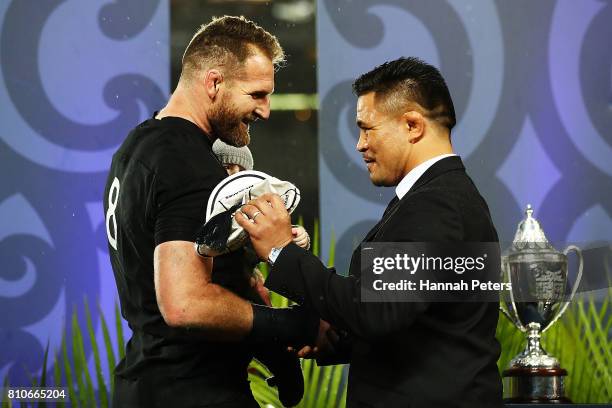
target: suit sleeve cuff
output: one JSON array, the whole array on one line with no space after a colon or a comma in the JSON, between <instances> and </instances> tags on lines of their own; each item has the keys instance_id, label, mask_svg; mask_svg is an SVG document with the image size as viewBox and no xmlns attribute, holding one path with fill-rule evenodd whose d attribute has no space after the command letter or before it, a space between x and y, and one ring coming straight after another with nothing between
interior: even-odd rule
<instances>
[{"instance_id":1,"label":"suit sleeve cuff","mask_svg":"<svg viewBox=\"0 0 612 408\"><path fill-rule=\"evenodd\" d=\"M300 259L309 253L292 242L282 249L270 271L265 284L268 289L280 294L300 304L304 303L305 293L305 288L303 280L302 273L300 266Z\"/></svg>"}]
</instances>

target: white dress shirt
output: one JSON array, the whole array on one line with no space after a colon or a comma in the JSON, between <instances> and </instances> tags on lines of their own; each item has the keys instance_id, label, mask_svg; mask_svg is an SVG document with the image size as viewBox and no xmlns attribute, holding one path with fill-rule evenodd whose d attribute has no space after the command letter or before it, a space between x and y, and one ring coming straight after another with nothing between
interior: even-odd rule
<instances>
[{"instance_id":1,"label":"white dress shirt","mask_svg":"<svg viewBox=\"0 0 612 408\"><path fill-rule=\"evenodd\" d=\"M396 193L397 197L401 200L405 196L420 177L433 165L440 160L447 157L456 156L456 154L444 154L432 158L420 164L411 170L406 174L396 187Z\"/></svg>"}]
</instances>

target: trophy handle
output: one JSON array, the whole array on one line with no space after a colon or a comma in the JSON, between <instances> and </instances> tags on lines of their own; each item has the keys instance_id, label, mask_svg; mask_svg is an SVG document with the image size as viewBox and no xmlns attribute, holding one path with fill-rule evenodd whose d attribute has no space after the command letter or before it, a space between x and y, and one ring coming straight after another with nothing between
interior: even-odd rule
<instances>
[{"instance_id":1,"label":"trophy handle","mask_svg":"<svg viewBox=\"0 0 612 408\"><path fill-rule=\"evenodd\" d=\"M527 329L522 323L519 318L512 315L507 308L503 306L503 302L500 302L499 309L517 328L523 332L527 332ZM510 284L510 288L512 288L512 279L508 261L506 257L502 257L502 271L506 271L508 277L508 281ZM514 298L512 289L509 290L510 302L512 307L515 312L517 309L516 304Z\"/></svg>"},{"instance_id":2,"label":"trophy handle","mask_svg":"<svg viewBox=\"0 0 612 408\"><path fill-rule=\"evenodd\" d=\"M578 269L578 273L572 291L568 300L561 308L559 312L551 321L542 331L542 333L554 324L563 314L573 299L576 293L582 277L583 271L583 258L581 250L577 247L573 245L569 245L568 247L564 249L563 254L567 256L569 252L574 251L578 257L579 261Z\"/></svg>"},{"instance_id":3,"label":"trophy handle","mask_svg":"<svg viewBox=\"0 0 612 408\"><path fill-rule=\"evenodd\" d=\"M512 315L510 313L503 304L504 303L500 302L499 309L502 313L510 322L514 324L520 329L520 328L522 325L519 321L512 317Z\"/></svg>"}]
</instances>

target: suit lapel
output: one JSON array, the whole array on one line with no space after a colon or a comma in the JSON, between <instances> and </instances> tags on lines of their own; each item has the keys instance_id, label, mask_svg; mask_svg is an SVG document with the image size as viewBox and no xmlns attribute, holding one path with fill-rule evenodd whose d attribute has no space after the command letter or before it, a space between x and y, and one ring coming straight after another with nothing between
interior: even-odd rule
<instances>
[{"instance_id":1,"label":"suit lapel","mask_svg":"<svg viewBox=\"0 0 612 408\"><path fill-rule=\"evenodd\" d=\"M408 200L410 196L425 186L429 182L439 176L447 172L455 170L460 170L465 171L465 168L459 156L451 156L440 160L430 167L415 183L409 191L401 200L396 196L390 201L386 208L380 221L371 229L361 243L367 242L375 241L376 235L387 222L395 213L397 208ZM361 244L355 250L352 255L351 262L351 271L356 271L360 274L359 264Z\"/></svg>"},{"instance_id":2,"label":"suit lapel","mask_svg":"<svg viewBox=\"0 0 612 408\"><path fill-rule=\"evenodd\" d=\"M368 242L372 236L374 236L379 229L386 217L399 202L400 201L398 197L394 195L394 198L390 201L385 210L382 218L368 233L364 239L363 242Z\"/></svg>"},{"instance_id":3,"label":"suit lapel","mask_svg":"<svg viewBox=\"0 0 612 408\"><path fill-rule=\"evenodd\" d=\"M388 220L395 213L395 209L404 202L409 196L425 186L429 182L439 176L447 172L455 170L466 170L459 156L451 156L440 160L432 165L415 183L405 196L400 200L396 195L391 201L385 210L381 219L368 233L362 242L370 242L376 235Z\"/></svg>"},{"instance_id":4,"label":"suit lapel","mask_svg":"<svg viewBox=\"0 0 612 408\"><path fill-rule=\"evenodd\" d=\"M415 183L406 195L408 195L416 191L424 186L429 182L435 178L447 172L455 170L465 170L465 168L460 157L458 156L451 156L440 160L432 165Z\"/></svg>"}]
</instances>

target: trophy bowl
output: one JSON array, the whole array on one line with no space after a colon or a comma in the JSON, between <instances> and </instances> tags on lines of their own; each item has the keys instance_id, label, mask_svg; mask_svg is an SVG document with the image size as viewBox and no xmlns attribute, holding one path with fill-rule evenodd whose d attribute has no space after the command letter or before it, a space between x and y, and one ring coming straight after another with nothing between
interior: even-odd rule
<instances>
[{"instance_id":1,"label":"trophy bowl","mask_svg":"<svg viewBox=\"0 0 612 408\"><path fill-rule=\"evenodd\" d=\"M559 361L545 352L540 343L540 334L549 328L562 316L575 294L582 276L583 259L580 249L574 246L569 246L562 252L557 251L548 241L539 223L533 216L533 210L529 204L525 212L525 217L519 224L511 247L506 255L502 257L502 281L511 284L511 290L502 295L500 309L513 324L528 336L526 349L513 358L504 373L504 396L507 402L551 403L570 402L564 395L563 378L568 372L561 367ZM579 258L578 275L568 298L568 254L574 250Z\"/></svg>"}]
</instances>

